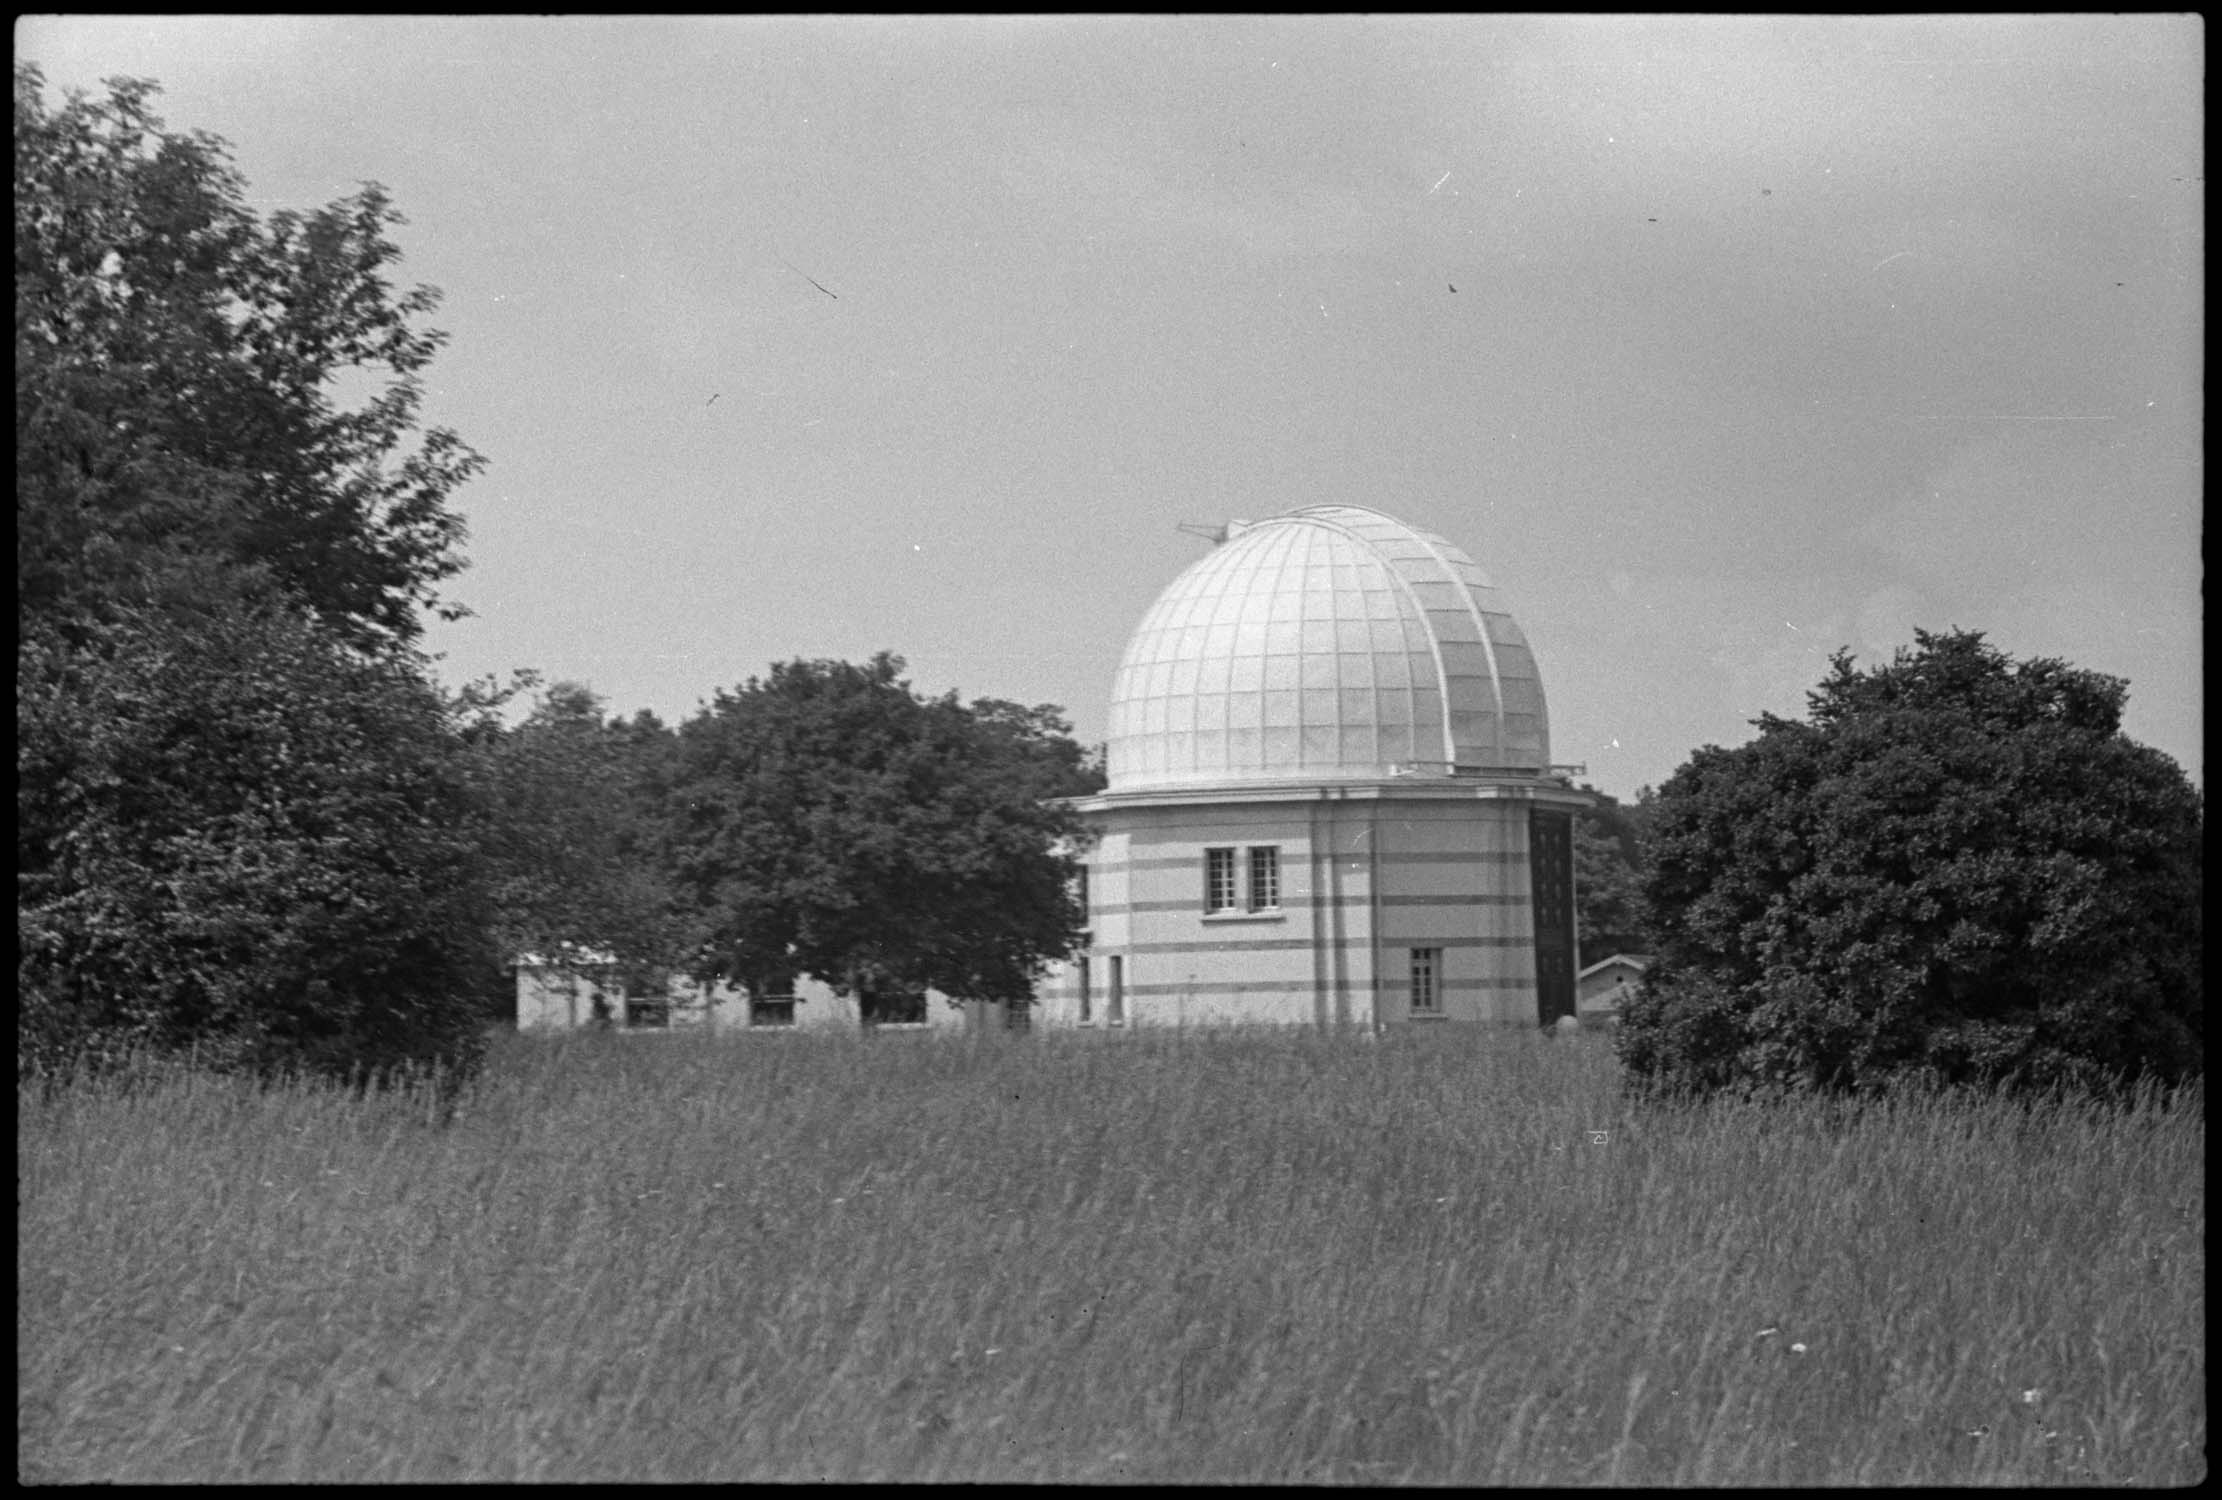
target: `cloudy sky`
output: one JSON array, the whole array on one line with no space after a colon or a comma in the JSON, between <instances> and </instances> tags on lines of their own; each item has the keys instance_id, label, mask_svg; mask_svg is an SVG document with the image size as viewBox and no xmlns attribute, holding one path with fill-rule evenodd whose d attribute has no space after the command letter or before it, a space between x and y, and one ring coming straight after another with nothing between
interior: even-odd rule
<instances>
[{"instance_id":1,"label":"cloudy sky","mask_svg":"<svg viewBox=\"0 0 2222 1500\"><path fill-rule=\"evenodd\" d=\"M920 689L1064 704L1084 739L1101 739L1117 657L1153 597L1208 546L1175 528L1335 501L1371 505L1454 540L1500 585L1542 663L1557 758L1619 796L1664 779L1701 743L1739 744L1762 709L1794 715L1839 646L1875 661L1923 627L1978 627L2013 655L2050 654L2131 679L2128 728L2202 778L2203 24L2192 17L2004 19L1302 19L699 20L68 18L18 22L15 45L59 90L121 73L158 79L167 123L227 137L261 207L312 206L377 179L405 212L406 275L444 290L427 410L492 460L461 495L473 566L452 589L476 617L429 634L453 680L529 666L674 719L781 658L901 653Z\"/></svg>"}]
</instances>

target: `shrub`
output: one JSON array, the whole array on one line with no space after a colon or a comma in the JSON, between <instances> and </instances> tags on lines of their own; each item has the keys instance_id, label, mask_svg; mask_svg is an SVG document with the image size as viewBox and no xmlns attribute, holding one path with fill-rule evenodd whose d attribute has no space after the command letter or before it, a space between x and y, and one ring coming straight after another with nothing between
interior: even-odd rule
<instances>
[{"instance_id":1,"label":"shrub","mask_svg":"<svg viewBox=\"0 0 2222 1500\"><path fill-rule=\"evenodd\" d=\"M1973 632L1917 633L1916 647L1863 674L1841 653L1802 722L1762 716L1757 739L1737 749L1702 748L1656 795L1644 896L1655 961L1622 1017L1621 1054L1641 1087L1706 1092L1733 1083L1860 1092L1912 1076L1947 1084L2112 1091L2140 1077L2177 1081L2203 1071L2203 811L2199 795L2173 761L2119 733L2124 683L2044 658L2015 664Z\"/></svg>"},{"instance_id":2,"label":"shrub","mask_svg":"<svg viewBox=\"0 0 2222 1500\"><path fill-rule=\"evenodd\" d=\"M481 1008L472 1002L488 961L472 807L441 697L403 658L362 656L301 614L218 610L196 618L125 616L74 642L35 632L18 645L19 1074L87 1053L188 1050L219 1068L374 1077L413 1064L471 1065L480 1044Z\"/></svg>"}]
</instances>

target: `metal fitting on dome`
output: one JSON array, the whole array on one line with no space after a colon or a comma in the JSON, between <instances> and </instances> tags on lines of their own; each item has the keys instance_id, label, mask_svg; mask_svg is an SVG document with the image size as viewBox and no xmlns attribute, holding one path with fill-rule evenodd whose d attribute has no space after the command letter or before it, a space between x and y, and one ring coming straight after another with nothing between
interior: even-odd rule
<instances>
[{"instance_id":1,"label":"metal fitting on dome","mask_svg":"<svg viewBox=\"0 0 2222 1500\"><path fill-rule=\"evenodd\" d=\"M1253 523L1243 519L1231 519L1221 525L1212 526L1207 523L1179 523L1176 528L1184 533L1203 537L1215 546L1222 545L1232 537L1250 528Z\"/></svg>"}]
</instances>

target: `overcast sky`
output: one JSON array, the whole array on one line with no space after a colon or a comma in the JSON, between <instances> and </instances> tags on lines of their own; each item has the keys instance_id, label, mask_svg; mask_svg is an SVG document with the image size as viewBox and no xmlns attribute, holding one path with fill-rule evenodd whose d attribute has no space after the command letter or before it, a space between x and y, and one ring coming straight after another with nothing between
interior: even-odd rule
<instances>
[{"instance_id":1,"label":"overcast sky","mask_svg":"<svg viewBox=\"0 0 2222 1500\"><path fill-rule=\"evenodd\" d=\"M444 290L427 410L492 461L459 496L473 566L451 588L476 618L428 633L452 680L530 666L672 719L782 658L901 653L921 690L1061 703L1087 741L1101 739L1117 658L1154 596L1209 545L1174 528L1325 503L1363 503L1448 536L1491 574L1539 657L1558 759L1618 796L1664 780L1701 743L1741 744L1761 710L1795 715L1839 646L1875 662L1923 628L1976 627L2013 655L2049 654L2131 679L2127 728L2202 779L2203 23L2151 16L2011 19L500 19L68 18L19 21L15 45L59 90L118 74L156 78L167 124L226 136L261 208L312 206L379 180L407 215L404 276Z\"/></svg>"}]
</instances>

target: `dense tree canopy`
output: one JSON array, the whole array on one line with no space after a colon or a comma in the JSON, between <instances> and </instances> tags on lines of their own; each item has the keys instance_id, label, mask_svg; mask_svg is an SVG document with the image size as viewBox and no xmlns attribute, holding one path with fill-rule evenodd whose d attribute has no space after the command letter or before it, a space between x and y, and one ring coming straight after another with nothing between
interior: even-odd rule
<instances>
[{"instance_id":1,"label":"dense tree canopy","mask_svg":"<svg viewBox=\"0 0 2222 1500\"><path fill-rule=\"evenodd\" d=\"M19 610L72 627L125 605L193 599L210 560L246 587L302 607L353 644L412 641L437 584L460 569L462 526L445 499L482 461L451 433L435 428L410 450L424 368L445 337L419 325L438 295L423 287L398 294L386 279L399 252L386 232L401 219L375 182L324 208L257 218L219 138L166 132L148 109L153 83L111 79L104 100L77 95L49 110L38 68L18 63L14 77ZM340 380L369 378L379 389L358 409L339 406Z\"/></svg>"},{"instance_id":2,"label":"dense tree canopy","mask_svg":"<svg viewBox=\"0 0 2222 1500\"><path fill-rule=\"evenodd\" d=\"M700 946L696 971L778 989L806 972L853 993L879 986L934 989L960 999L1025 1000L1045 963L1067 955L1080 943L1086 918L1073 888L1085 832L1076 814L1053 799L1097 789L1102 783L1052 708L921 698L900 677L902 661L884 653L863 666L837 661L789 662L717 700L680 729L682 763L672 819L673 873Z\"/></svg>"},{"instance_id":3,"label":"dense tree canopy","mask_svg":"<svg viewBox=\"0 0 2222 1500\"><path fill-rule=\"evenodd\" d=\"M164 617L125 616L99 623L89 644L38 638L18 654L19 1066L122 1045L198 1050L205 1059L265 1069L304 1066L339 1076L420 1061L470 1061L485 1019L475 1000L493 960L478 865L478 820L444 702L407 662L363 656L291 617L248 611L184 626Z\"/></svg>"},{"instance_id":4,"label":"dense tree canopy","mask_svg":"<svg viewBox=\"0 0 2222 1500\"><path fill-rule=\"evenodd\" d=\"M677 737L646 710L629 720L606 718L601 701L583 685L561 681L546 689L523 722L505 729L493 712L484 713L470 734L485 817L483 844L492 884L494 938L505 955L585 953L609 956L625 982L653 986L683 956L670 889L664 877L664 824L676 767Z\"/></svg>"},{"instance_id":5,"label":"dense tree canopy","mask_svg":"<svg viewBox=\"0 0 2222 1500\"><path fill-rule=\"evenodd\" d=\"M1643 788L1632 806L1585 786L1599 800L1581 810L1574 821L1573 848L1580 960L1585 966L1619 953L1640 954L1647 950L1641 919L1641 875L1644 865L1641 831L1649 787Z\"/></svg>"},{"instance_id":6,"label":"dense tree canopy","mask_svg":"<svg viewBox=\"0 0 2222 1500\"><path fill-rule=\"evenodd\" d=\"M1864 673L1841 653L1799 722L1764 716L1750 744L1702 749L1660 790L1650 812L1647 912L1657 960L1622 1018L1622 1054L1636 1076L1657 1085L1703 1087L1752 1081L1857 1089L1907 1073L1963 1083L2108 1085L2143 1075L2178 1079L2203 1068L2202 800L2173 760L2120 734L2125 683L2045 658L2015 663L1972 632L1917 633L1915 647Z\"/></svg>"},{"instance_id":7,"label":"dense tree canopy","mask_svg":"<svg viewBox=\"0 0 2222 1500\"><path fill-rule=\"evenodd\" d=\"M436 585L459 569L461 526L446 500L480 460L442 430L411 446L421 371L442 337L418 325L435 294L389 287L394 213L375 184L322 209L257 217L215 137L166 133L147 109L152 83L111 79L106 97L47 106L36 67L14 72L18 550L19 1066L118 1044L183 1048L246 1067L380 1073L414 1060L469 1061L478 1043L491 920L479 847L485 822L453 711L410 646ZM378 387L359 409L337 405L343 380Z\"/></svg>"}]
</instances>

